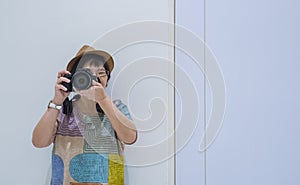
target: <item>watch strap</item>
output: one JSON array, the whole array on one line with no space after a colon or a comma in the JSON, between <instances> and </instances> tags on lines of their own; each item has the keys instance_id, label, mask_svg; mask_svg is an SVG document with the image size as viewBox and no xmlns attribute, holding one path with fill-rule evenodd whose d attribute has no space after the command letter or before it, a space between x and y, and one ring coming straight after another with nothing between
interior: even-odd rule
<instances>
[{"instance_id":1,"label":"watch strap","mask_svg":"<svg viewBox=\"0 0 300 185\"><path fill-rule=\"evenodd\" d=\"M55 110L59 110L63 107L60 105L56 105L56 104L51 101L53 100L50 100L47 107L50 108L57 109Z\"/></svg>"}]
</instances>

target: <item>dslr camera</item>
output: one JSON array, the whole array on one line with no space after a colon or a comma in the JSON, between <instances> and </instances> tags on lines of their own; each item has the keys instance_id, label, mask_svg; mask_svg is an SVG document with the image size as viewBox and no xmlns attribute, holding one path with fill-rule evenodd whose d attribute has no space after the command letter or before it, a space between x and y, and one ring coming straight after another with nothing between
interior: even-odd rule
<instances>
[{"instance_id":1,"label":"dslr camera","mask_svg":"<svg viewBox=\"0 0 300 185\"><path fill-rule=\"evenodd\" d=\"M97 82L99 82L97 76L93 75L91 71L88 69L79 69L81 70L77 70L74 74L65 74L64 77L68 78L70 81L70 83L62 82L62 86L63 85L67 88L67 92L71 92L74 90L72 89L80 90L84 90L90 88L92 85L92 81L94 80Z\"/></svg>"}]
</instances>

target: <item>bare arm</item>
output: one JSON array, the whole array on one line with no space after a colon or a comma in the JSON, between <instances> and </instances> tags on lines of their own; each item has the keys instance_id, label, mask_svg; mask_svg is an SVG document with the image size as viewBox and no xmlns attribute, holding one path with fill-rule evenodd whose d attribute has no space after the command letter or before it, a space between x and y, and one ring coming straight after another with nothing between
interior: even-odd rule
<instances>
[{"instance_id":1,"label":"bare arm","mask_svg":"<svg viewBox=\"0 0 300 185\"><path fill-rule=\"evenodd\" d=\"M48 108L34 129L32 137L32 142L34 146L40 148L49 146L52 143L55 136L56 129L57 125L57 118L59 111L51 108Z\"/></svg>"},{"instance_id":2,"label":"bare arm","mask_svg":"<svg viewBox=\"0 0 300 185\"><path fill-rule=\"evenodd\" d=\"M118 136L118 138L126 144L132 144L136 141L137 137L137 131L135 126L132 122L132 121L127 118L114 104L108 96L107 95L104 99L98 102L103 110L110 121L112 125Z\"/></svg>"},{"instance_id":3,"label":"bare arm","mask_svg":"<svg viewBox=\"0 0 300 185\"><path fill-rule=\"evenodd\" d=\"M108 118L113 127L117 134L119 139L125 143L128 144L132 144L136 141L137 137L137 130L135 126L132 122L132 121L127 118L114 104L106 93L103 86L100 83L93 81L93 87L87 90L84 90L80 91L80 94L85 97L98 103L103 110L105 114Z\"/></svg>"},{"instance_id":4,"label":"bare arm","mask_svg":"<svg viewBox=\"0 0 300 185\"><path fill-rule=\"evenodd\" d=\"M39 121L35 127L32 136L32 142L34 146L39 148L48 146L52 143L55 136L55 134L57 126L57 119L59 112L60 111L52 108L48 108ZM64 70L59 72L58 73L58 79L55 85L55 95L51 102L55 103L57 105L62 105L62 104L65 99L69 94L70 93L65 91L68 90L60 83L64 81L68 83L70 80L62 76L70 72Z\"/></svg>"}]
</instances>

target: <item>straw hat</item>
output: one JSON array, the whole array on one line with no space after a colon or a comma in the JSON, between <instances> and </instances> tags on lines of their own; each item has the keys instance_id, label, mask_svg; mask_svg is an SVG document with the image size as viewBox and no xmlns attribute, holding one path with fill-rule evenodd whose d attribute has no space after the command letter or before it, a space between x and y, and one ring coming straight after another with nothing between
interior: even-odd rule
<instances>
[{"instance_id":1,"label":"straw hat","mask_svg":"<svg viewBox=\"0 0 300 185\"><path fill-rule=\"evenodd\" d=\"M109 72L110 70L110 74L112 70L113 70L114 66L114 61L111 55L106 52L101 50L97 50L90 46L86 45L84 45L77 53L74 58L73 57L69 63L68 62L67 69L69 71L71 71L72 67L79 61L80 61L81 57L85 55L95 55L102 56L107 64Z\"/></svg>"}]
</instances>

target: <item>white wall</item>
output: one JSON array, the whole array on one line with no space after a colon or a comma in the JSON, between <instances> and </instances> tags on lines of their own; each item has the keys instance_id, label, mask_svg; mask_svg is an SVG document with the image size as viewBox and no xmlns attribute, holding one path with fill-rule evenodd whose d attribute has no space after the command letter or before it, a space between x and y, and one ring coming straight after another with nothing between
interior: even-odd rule
<instances>
[{"instance_id":1,"label":"white wall","mask_svg":"<svg viewBox=\"0 0 300 185\"><path fill-rule=\"evenodd\" d=\"M6 0L0 2L1 22L0 42L1 54L1 76L0 81L2 85L1 94L2 99L1 104L2 125L1 134L0 184L10 185L14 184L37 185L46 184L49 179L47 175L50 165L51 147L40 149L34 148L31 143L31 134L35 125L46 109L47 103L53 96L53 92L57 71L64 68L69 61L83 44L90 44L114 52L116 67L108 89L110 93L117 75L124 74L121 70L126 69L125 65L136 60L141 60L140 57L161 57L167 60L171 59L169 48L161 44L152 44L147 43L135 44L117 52L113 47L118 40L139 34L134 32L123 36L120 32L110 40L100 43L102 37L110 33L112 29L119 28L129 23L146 20L167 21L172 21L173 17L170 7L171 1L162 1L158 0L150 1L133 0L129 1L101 1L97 0L85 1L78 0L56 1L39 1L35 0L21 1L14 0L10 1ZM123 89L115 86L115 90L112 95L114 99L120 99L129 104L134 118L137 122L138 129L144 122L139 119L149 119L151 109L148 105L153 97L160 97L162 103L173 103L169 99L169 85L163 81L152 78L140 80L132 89L133 96L126 97L128 92L120 93ZM145 167L129 167L129 178L130 184L153 184L153 178L156 184L165 184L169 183L168 170L169 162L165 160L155 165L149 165ZM163 138L167 136L169 131L169 113L166 109L166 119L158 123L160 127L153 130L146 128L140 135L136 146L147 146L158 140L151 140L151 138ZM158 72L163 72L167 78L172 75L169 69L170 63L164 63ZM134 70L143 70L143 66L137 66ZM127 79L122 77L121 82L127 83ZM170 40L169 34L165 34L165 39ZM157 89L151 93L152 87ZM121 44L118 49L126 46ZM171 31L164 29L165 33ZM159 105L154 103L154 108ZM168 152L168 149L160 152ZM143 93L144 99L140 98ZM159 66L154 66L149 65L154 68Z\"/></svg>"},{"instance_id":2,"label":"white wall","mask_svg":"<svg viewBox=\"0 0 300 185\"><path fill-rule=\"evenodd\" d=\"M176 160L176 175L177 185L188 184L217 185L231 184L236 185L270 184L274 185L289 184L300 184L298 175L300 162L299 157L300 151L299 132L300 126L299 107L300 103L299 96L300 89L299 84L300 77L299 46L300 39L299 34L300 3L296 0L278 1L265 0L261 1L240 1L236 0L224 1L214 0L216 1L206 1L206 42L215 55L222 69L226 85L226 113L222 127L216 141L207 149L205 158L203 152L198 151L199 145L203 131L204 120L199 121L200 126L184 149L178 153ZM197 34L201 39L204 35L203 6L204 1L184 1L178 0L176 8L176 23L183 25ZM200 74L191 67L185 68L199 86L200 97L205 98L203 94L204 84ZM176 53L176 63L183 66L191 65L189 60L181 53ZM208 120L211 109L211 93L209 90L206 97L208 102L206 116ZM202 103L200 111L206 107ZM196 17L201 19L195 21Z\"/></svg>"},{"instance_id":3,"label":"white wall","mask_svg":"<svg viewBox=\"0 0 300 185\"><path fill-rule=\"evenodd\" d=\"M176 102L176 126L193 124L193 120L188 120L184 123L182 119L184 115L180 114L182 107L181 101L192 101L191 107L185 107L186 111L184 116L192 117L192 115L199 114L199 118L196 122L196 126L190 134L191 136L187 141L183 148L176 154L176 185L191 184L195 184L196 181L198 185L204 185L205 173L204 164L205 162L204 153L198 151L201 139L203 135L204 125L204 85L203 68L200 67L198 61L193 60L194 55L185 53L178 48L177 47L175 54L176 59L175 63L178 68L175 72L175 83L177 88L182 90L183 94L181 95L177 95L175 100ZM191 32L198 38L198 42L203 41L203 23L204 25L203 16L203 8L204 10L203 0L190 0L186 1L182 0L176 0L176 17L175 22L178 26L182 26L187 32ZM186 75L190 75L189 83L194 83L195 90L198 100L195 96L190 96L185 84L181 78ZM176 30L177 40L182 40L186 42L190 42L185 40L184 36L181 31ZM203 56L204 49L197 51ZM199 61L203 62L203 58ZM184 69L184 73L180 72ZM177 138L178 141L181 138Z\"/></svg>"},{"instance_id":4,"label":"white wall","mask_svg":"<svg viewBox=\"0 0 300 185\"><path fill-rule=\"evenodd\" d=\"M184 147L176 155L176 184L264 184L299 184L298 172L299 160L299 138L298 134L300 117L298 113L300 102L298 97L300 92L298 83L300 66L298 60L299 26L298 21L300 17L299 11L300 5L297 0L277 1L266 0L262 1L220 1L206 1L206 41L214 54L223 72L226 85L226 115L218 137L205 153L199 151L199 144L203 135L204 123L208 121L211 110L212 99L208 84L205 95L203 73L190 57L176 49L176 126L183 124L191 125L189 121L181 123L182 114L193 115L198 112L199 118L196 127ZM0 42L2 71L0 80L2 113L0 183L8 185L20 183L25 184L45 184L48 179L47 174L50 163L51 147L44 149L35 149L31 143L31 134L34 126L46 108L46 105L53 95L53 88L58 70L62 69L80 47L85 43L103 47L110 51L115 51L114 44L128 36L134 37L139 34L130 34L113 40L110 44L96 42L114 28L121 27L132 22L146 20L172 20L172 3L168 1L81 1L77 0L44 2L32 0L24 1L6 1L0 1L1 23ZM169 117L161 122L156 120L145 127L141 119L147 119L151 113L167 104L172 103L167 83L163 78L145 78L136 82L128 96L128 92L122 93L118 87L127 87L110 82L109 90L113 98L120 98L129 104L140 129L144 129L135 146L150 146L154 143L158 143L170 133L167 126L170 122ZM170 78L170 63L164 59L171 59L172 52L162 44L144 42L141 48L138 43L115 52L116 69L114 78L124 78L125 72L131 72L130 77L136 77L138 71ZM176 23L195 33L201 40L204 36L204 1L188 0L176 0ZM166 161L144 167L129 167L129 184L173 184L168 176L172 166ZM184 87L192 83L197 96L195 100L196 109L182 109L183 100L191 101L196 96L189 96ZM162 58L152 60L163 65L152 69L149 64L153 56ZM131 66L123 67L134 60L148 67ZM151 160L151 155L140 155L137 159ZM148 104L153 97L160 97L161 101L153 100L149 109ZM158 114L158 118L166 113L161 109L162 114Z\"/></svg>"}]
</instances>

